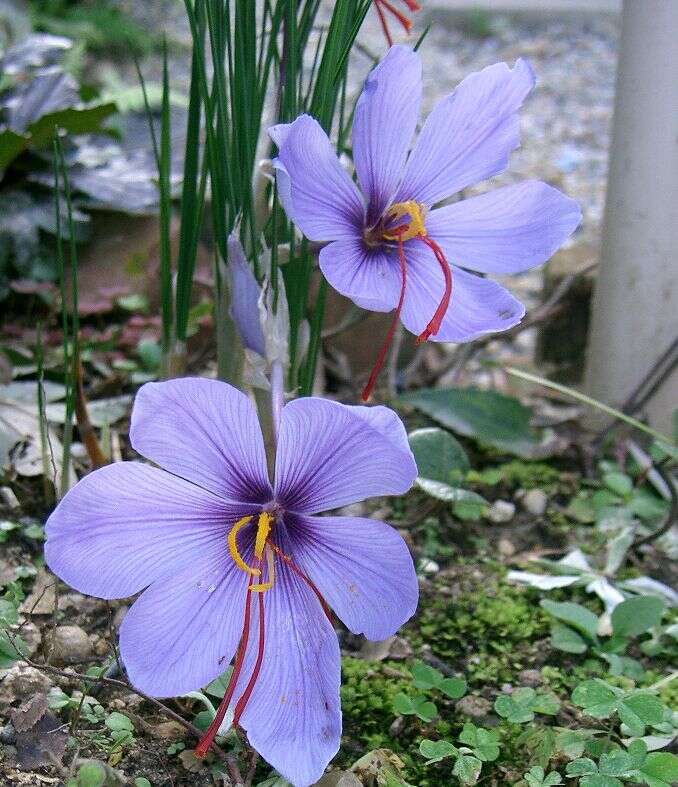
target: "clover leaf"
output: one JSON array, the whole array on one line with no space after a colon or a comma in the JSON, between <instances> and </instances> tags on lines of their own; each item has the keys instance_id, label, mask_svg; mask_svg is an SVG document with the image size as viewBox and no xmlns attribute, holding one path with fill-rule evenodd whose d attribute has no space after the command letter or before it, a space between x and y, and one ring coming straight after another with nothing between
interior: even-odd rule
<instances>
[{"instance_id":1,"label":"clover leaf","mask_svg":"<svg viewBox=\"0 0 678 787\"><path fill-rule=\"evenodd\" d=\"M471 748L473 755L483 762L491 762L497 759L499 755L499 747L498 736L495 731L477 727L470 722L465 724L459 736L459 741Z\"/></svg>"},{"instance_id":2,"label":"clover leaf","mask_svg":"<svg viewBox=\"0 0 678 787\"><path fill-rule=\"evenodd\" d=\"M546 775L543 768L539 766L534 766L524 775L524 779L528 786L529 787L551 787L562 784L562 778L560 774L554 771Z\"/></svg>"},{"instance_id":3,"label":"clover leaf","mask_svg":"<svg viewBox=\"0 0 678 787\"><path fill-rule=\"evenodd\" d=\"M420 742L419 750L422 755L427 758L426 765L439 762L448 757L455 757L459 755L459 751L454 745L447 741L443 740L434 741L425 739Z\"/></svg>"},{"instance_id":4,"label":"clover leaf","mask_svg":"<svg viewBox=\"0 0 678 787\"><path fill-rule=\"evenodd\" d=\"M548 715L554 715L559 711L560 703L555 695L548 693L538 693L532 688L524 687L516 690L510 695L501 695L496 699L494 708L498 715L514 723L522 723L532 721L537 713Z\"/></svg>"},{"instance_id":5,"label":"clover leaf","mask_svg":"<svg viewBox=\"0 0 678 787\"><path fill-rule=\"evenodd\" d=\"M393 705L396 712L402 715L415 715L425 722L430 722L437 714L437 706L432 702L427 700L425 696L419 695L412 698L401 692L395 695L393 701Z\"/></svg>"}]
</instances>

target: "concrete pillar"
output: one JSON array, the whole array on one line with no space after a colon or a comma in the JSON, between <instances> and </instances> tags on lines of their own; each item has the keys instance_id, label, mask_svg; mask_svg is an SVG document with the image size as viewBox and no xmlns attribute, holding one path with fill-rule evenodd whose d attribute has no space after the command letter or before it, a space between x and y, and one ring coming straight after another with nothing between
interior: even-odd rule
<instances>
[{"instance_id":1,"label":"concrete pillar","mask_svg":"<svg viewBox=\"0 0 678 787\"><path fill-rule=\"evenodd\" d=\"M618 71L600 270L594 295L586 379L587 391L594 397L616 406L621 404L678 334L678 0L624 0ZM674 373L645 409L655 427L671 433L671 413L678 405L678 371Z\"/></svg>"}]
</instances>

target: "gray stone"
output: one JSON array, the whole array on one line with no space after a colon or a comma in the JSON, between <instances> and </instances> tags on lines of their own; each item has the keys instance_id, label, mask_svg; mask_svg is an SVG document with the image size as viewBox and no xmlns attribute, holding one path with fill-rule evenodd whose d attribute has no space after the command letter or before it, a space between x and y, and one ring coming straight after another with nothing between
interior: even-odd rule
<instances>
[{"instance_id":1,"label":"gray stone","mask_svg":"<svg viewBox=\"0 0 678 787\"><path fill-rule=\"evenodd\" d=\"M536 516L541 516L545 513L548 503L548 497L544 491L540 489L531 489L525 493L521 502L526 511Z\"/></svg>"},{"instance_id":2,"label":"gray stone","mask_svg":"<svg viewBox=\"0 0 678 787\"><path fill-rule=\"evenodd\" d=\"M54 662L63 664L84 661L92 657L93 651L91 642L86 632L78 626L70 625L57 627L48 639L48 644L52 658Z\"/></svg>"},{"instance_id":3,"label":"gray stone","mask_svg":"<svg viewBox=\"0 0 678 787\"><path fill-rule=\"evenodd\" d=\"M486 699L482 697L471 695L467 695L458 701L455 706L457 712L472 718L482 718L489 714L492 708L491 703Z\"/></svg>"},{"instance_id":4,"label":"gray stone","mask_svg":"<svg viewBox=\"0 0 678 787\"><path fill-rule=\"evenodd\" d=\"M0 683L0 707L6 708L12 703L20 699L24 699L35 694L48 692L51 687L52 683L46 674L22 662L18 662L9 669Z\"/></svg>"},{"instance_id":5,"label":"gray stone","mask_svg":"<svg viewBox=\"0 0 678 787\"><path fill-rule=\"evenodd\" d=\"M505 523L509 521L514 517L516 508L514 504L508 501L500 500L495 500L487 511L487 518L492 522L498 524Z\"/></svg>"}]
</instances>

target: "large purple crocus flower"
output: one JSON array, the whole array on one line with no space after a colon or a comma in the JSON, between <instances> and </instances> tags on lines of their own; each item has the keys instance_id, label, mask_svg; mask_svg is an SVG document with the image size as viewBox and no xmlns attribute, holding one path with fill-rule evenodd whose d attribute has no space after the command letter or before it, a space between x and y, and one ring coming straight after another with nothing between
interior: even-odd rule
<instances>
[{"instance_id":1,"label":"large purple crocus flower","mask_svg":"<svg viewBox=\"0 0 678 787\"><path fill-rule=\"evenodd\" d=\"M124 618L119 635L122 658L133 685L154 696L177 696L204 686L224 671L238 649L233 675L218 716L198 750L207 750L229 704L252 744L286 779L299 786L315 782L338 749L341 730L339 697L340 661L338 641L328 616L329 605L351 631L379 640L395 632L416 610L418 587L411 557L399 533L380 521L343 516L320 517L316 514L376 495L403 494L411 485L417 473L402 422L386 407L352 407L316 398L299 399L284 406L279 427L274 484L269 483L263 438L252 403L244 394L224 383L202 379L182 379L142 386L134 404L130 435L133 448L160 467L134 462L119 462L88 474L62 500L47 522L46 562L57 575L79 591L106 599L127 597L144 590Z\"/></svg>"},{"instance_id":2,"label":"large purple crocus flower","mask_svg":"<svg viewBox=\"0 0 678 787\"><path fill-rule=\"evenodd\" d=\"M420 55L405 46L396 44L370 74L356 106L353 127L353 157L359 188L343 169L325 132L313 118L304 114L290 124L274 126L269 133L280 150L276 162L279 193L288 215L311 241L328 242L320 252L320 268L331 285L362 308L385 312L397 309L389 339L400 317L405 327L421 339L463 343L488 332L501 331L516 325L524 316L524 307L498 283L471 273L516 274L546 261L579 224L582 215L576 203L545 183L531 180L440 207L433 207L463 189L506 169L511 151L520 145L518 110L536 81L528 62L519 59L513 69L501 62L465 78L452 94L442 99L428 116L409 155L410 142L417 126L422 90ZM364 396L366 399L379 371L376 366Z\"/></svg>"}]
</instances>

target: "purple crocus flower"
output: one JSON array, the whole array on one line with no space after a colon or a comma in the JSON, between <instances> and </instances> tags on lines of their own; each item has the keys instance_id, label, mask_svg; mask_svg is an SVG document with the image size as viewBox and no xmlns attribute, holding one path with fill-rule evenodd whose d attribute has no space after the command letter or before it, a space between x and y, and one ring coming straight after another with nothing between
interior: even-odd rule
<instances>
[{"instance_id":1,"label":"purple crocus flower","mask_svg":"<svg viewBox=\"0 0 678 787\"><path fill-rule=\"evenodd\" d=\"M264 443L254 407L245 395L223 382L188 378L142 386L135 400L130 433L133 448L160 467L134 462L118 462L86 475L61 501L46 525L45 561L58 576L81 592L107 599L127 597L144 590L126 615L120 630L120 651L132 684L153 696L177 696L199 688L223 673L237 650L231 681L214 723L196 751L205 754L230 705L236 723L246 730L251 744L286 778L299 787L316 781L338 749L341 731L339 694L340 652L328 610L329 606L352 632L380 640L394 633L415 611L419 590L410 554L401 536L387 524L371 519L316 514L373 496L400 494L410 488L417 472L402 423L390 408L349 406L316 398L295 399L283 408L279 426L274 484L269 483Z\"/></svg>"},{"instance_id":2,"label":"purple crocus flower","mask_svg":"<svg viewBox=\"0 0 678 787\"><path fill-rule=\"evenodd\" d=\"M422 90L420 55L404 45L395 45L368 77L356 106L353 127L353 154L358 186L343 169L325 132L313 118L304 114L290 124L274 126L269 132L280 151L275 163L280 197L290 218L310 240L327 243L320 252L320 269L334 288L363 308L380 312L397 311L363 397L368 398L398 320L421 341L465 342L490 332L506 330L521 321L525 308L498 283L471 273L516 274L545 262L575 229L582 218L578 205L550 185L531 180L440 207L434 206L467 187L506 169L511 151L520 145L518 110L536 81L530 65L520 58L512 69L502 62L466 77L452 94L442 99L428 116L409 155L410 142L417 126Z\"/></svg>"}]
</instances>

